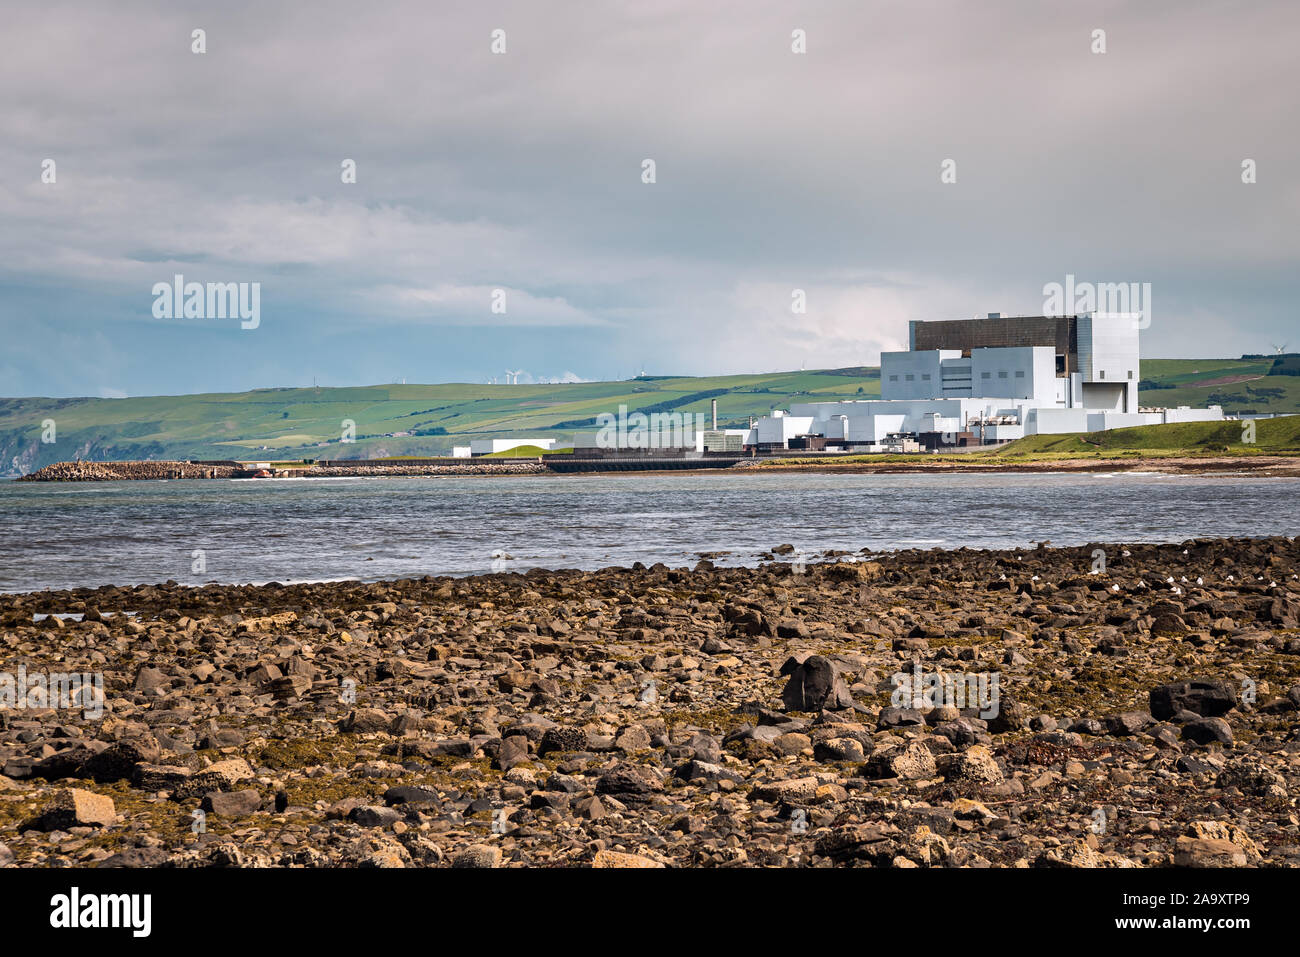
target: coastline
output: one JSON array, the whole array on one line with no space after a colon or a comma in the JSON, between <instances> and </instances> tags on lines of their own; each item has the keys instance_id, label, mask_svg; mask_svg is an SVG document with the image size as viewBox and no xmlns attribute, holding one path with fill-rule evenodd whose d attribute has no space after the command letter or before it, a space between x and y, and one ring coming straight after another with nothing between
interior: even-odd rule
<instances>
[{"instance_id":1,"label":"coastline","mask_svg":"<svg viewBox=\"0 0 1300 957\"><path fill-rule=\"evenodd\" d=\"M1 850L21 865L504 866L1297 866L1300 850L1291 799L1300 785L1300 541L1267 538L1195 540L1174 545L1107 545L1101 573L1093 546L999 551L910 549L852 563L720 568L663 566L291 585L185 587L168 583L0 596L6 660L39 671L102 673L105 711L98 720L63 707L0 711ZM998 675L998 710L893 700L899 674ZM191 831L196 810L206 814L204 834ZM1099 808L1109 826L1089 831Z\"/></svg>"},{"instance_id":2,"label":"coastline","mask_svg":"<svg viewBox=\"0 0 1300 957\"><path fill-rule=\"evenodd\" d=\"M917 455L908 457L882 456L883 462L860 461L844 462L801 459L790 462L777 458L744 460L730 467L676 468L670 471L623 468L559 473L540 461L477 461L454 465L370 465L314 467L284 469L272 479L535 475L619 476L789 473L848 474L1026 474L1060 472L1138 472L1293 478L1300 477L1300 456L1277 455L1207 456L1118 456L1114 457L971 461L966 455ZM254 477L249 470L166 461L146 462L59 462L30 474L12 478L15 482L73 482L225 479Z\"/></svg>"}]
</instances>

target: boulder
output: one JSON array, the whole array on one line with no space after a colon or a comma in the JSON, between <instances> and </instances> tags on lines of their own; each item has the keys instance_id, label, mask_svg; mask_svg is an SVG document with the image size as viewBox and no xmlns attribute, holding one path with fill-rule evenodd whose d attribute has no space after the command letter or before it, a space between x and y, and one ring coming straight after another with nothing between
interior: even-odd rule
<instances>
[{"instance_id":1,"label":"boulder","mask_svg":"<svg viewBox=\"0 0 1300 957\"><path fill-rule=\"evenodd\" d=\"M852 707L853 702L847 687L839 676L837 666L829 659L820 655L812 655L805 660L792 666L787 661L788 672L784 666L781 673L789 673L789 679L782 692L782 700L787 711L813 711L842 709Z\"/></svg>"}]
</instances>

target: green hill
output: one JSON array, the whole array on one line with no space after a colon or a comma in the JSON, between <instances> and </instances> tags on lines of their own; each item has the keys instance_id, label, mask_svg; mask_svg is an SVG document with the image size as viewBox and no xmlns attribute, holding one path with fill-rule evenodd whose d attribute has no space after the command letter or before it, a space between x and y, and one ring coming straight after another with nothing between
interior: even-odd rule
<instances>
[{"instance_id":1,"label":"green hill","mask_svg":"<svg viewBox=\"0 0 1300 957\"><path fill-rule=\"evenodd\" d=\"M1216 360L1141 360L1140 367L1139 401L1142 406L1176 407L1180 406L1203 407L1218 404L1227 412L1289 413L1300 412L1300 376L1285 373L1292 366L1272 358L1260 359Z\"/></svg>"},{"instance_id":2,"label":"green hill","mask_svg":"<svg viewBox=\"0 0 1300 957\"><path fill-rule=\"evenodd\" d=\"M1243 443L1245 423L1236 421L1187 423L1143 426L1088 433L1030 436L1010 443L994 451L975 453L1001 459L1091 457L1114 457L1128 455L1236 454L1241 455L1300 453L1300 416L1255 421L1255 442Z\"/></svg>"},{"instance_id":3,"label":"green hill","mask_svg":"<svg viewBox=\"0 0 1300 957\"><path fill-rule=\"evenodd\" d=\"M848 369L711 377L646 377L626 381L536 385L451 384L254 390L250 392L112 399L90 398L0 398L0 473L21 474L61 460L226 459L284 460L445 454L475 438L543 437L571 445L574 430L588 427L600 413L616 413L622 404L629 410L709 414L711 398L718 400L719 426L747 426L749 419L795 402L880 397L878 369ZM53 419L56 442L42 443L42 422ZM353 422L355 442L341 442L346 420Z\"/></svg>"}]
</instances>

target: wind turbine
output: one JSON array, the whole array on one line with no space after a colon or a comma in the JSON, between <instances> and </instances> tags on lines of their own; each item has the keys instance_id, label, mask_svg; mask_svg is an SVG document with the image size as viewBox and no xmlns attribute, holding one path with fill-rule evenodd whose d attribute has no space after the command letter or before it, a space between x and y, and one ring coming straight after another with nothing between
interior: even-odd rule
<instances>
[{"instance_id":1,"label":"wind turbine","mask_svg":"<svg viewBox=\"0 0 1300 957\"><path fill-rule=\"evenodd\" d=\"M1288 344L1285 343L1280 346L1276 344L1270 343L1270 344L1274 349L1276 354L1282 354L1286 349Z\"/></svg>"}]
</instances>

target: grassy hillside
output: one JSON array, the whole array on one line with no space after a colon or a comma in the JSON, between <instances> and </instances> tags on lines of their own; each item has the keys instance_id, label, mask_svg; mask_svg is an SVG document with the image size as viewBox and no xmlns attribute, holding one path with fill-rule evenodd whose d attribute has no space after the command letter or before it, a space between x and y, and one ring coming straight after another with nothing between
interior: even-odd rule
<instances>
[{"instance_id":1,"label":"grassy hillside","mask_svg":"<svg viewBox=\"0 0 1300 957\"><path fill-rule=\"evenodd\" d=\"M1139 401L1142 406L1181 406L1204 407L1218 403L1228 412L1252 411L1262 413L1300 413L1300 376L1269 374L1274 366L1274 359L1257 360L1141 360L1140 367ZM1149 382L1163 387L1147 388Z\"/></svg>"},{"instance_id":2,"label":"grassy hillside","mask_svg":"<svg viewBox=\"0 0 1300 957\"><path fill-rule=\"evenodd\" d=\"M999 459L1019 460L1028 458L1111 457L1146 455L1222 454L1245 455L1300 453L1300 416L1255 421L1255 443L1244 443L1243 422L1179 423L1136 427L1089 433L1031 436L1008 444L996 450L973 454Z\"/></svg>"},{"instance_id":3,"label":"grassy hillside","mask_svg":"<svg viewBox=\"0 0 1300 957\"><path fill-rule=\"evenodd\" d=\"M533 445L522 445L504 451L484 454L483 458L494 459L500 458L504 459L524 457L536 457L555 454L570 454L574 451L570 447L550 449L546 449Z\"/></svg>"},{"instance_id":4,"label":"grassy hillside","mask_svg":"<svg viewBox=\"0 0 1300 957\"><path fill-rule=\"evenodd\" d=\"M27 473L60 460L187 459L238 459L365 458L394 455L440 455L475 438L539 436L570 444L574 430L588 426L599 413L616 413L621 404L632 410L709 414L711 397L718 400L720 425L738 425L790 402L879 397L879 370L850 369L713 377L645 377L627 381L544 385L503 385L453 384L257 390L243 393L116 399L0 399L0 473ZM55 422L55 443L41 442L43 420ZM355 442L341 442L345 419L354 423Z\"/></svg>"}]
</instances>

